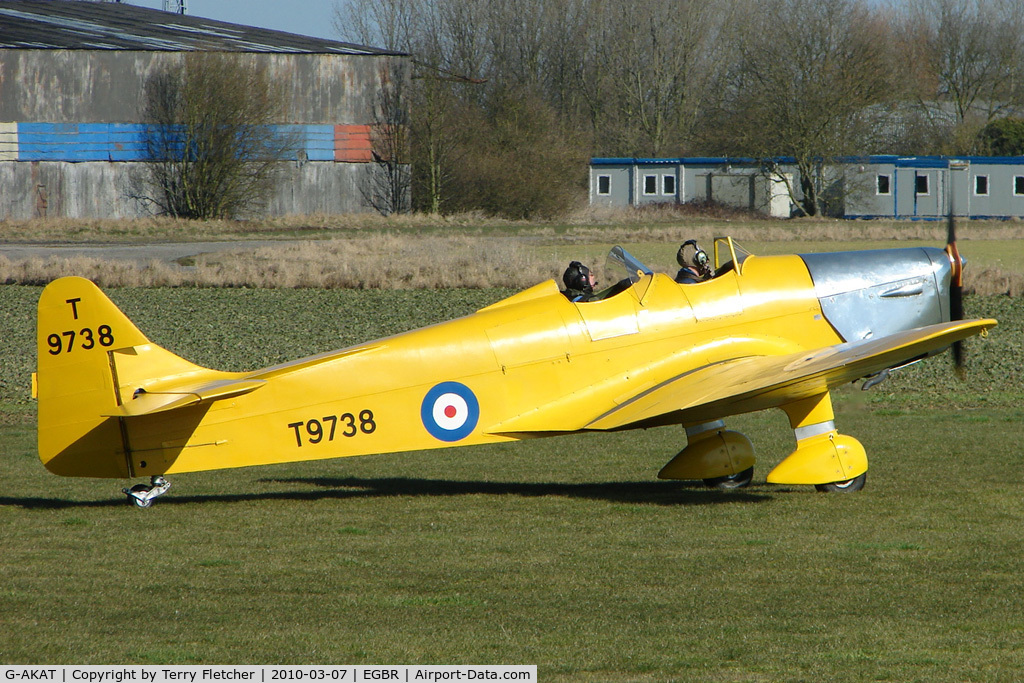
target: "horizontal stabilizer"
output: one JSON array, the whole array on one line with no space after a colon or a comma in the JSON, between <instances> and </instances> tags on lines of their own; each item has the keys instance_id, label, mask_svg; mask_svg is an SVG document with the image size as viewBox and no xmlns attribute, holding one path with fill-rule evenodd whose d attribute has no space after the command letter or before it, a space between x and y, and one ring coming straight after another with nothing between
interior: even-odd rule
<instances>
[{"instance_id":1,"label":"horizontal stabilizer","mask_svg":"<svg viewBox=\"0 0 1024 683\"><path fill-rule=\"evenodd\" d=\"M134 398L110 412L102 413L106 417L133 417L168 411L203 402L219 400L248 393L257 389L266 384L265 380L241 379L243 380L218 380L170 388L163 388L159 391L149 392L142 390L138 391Z\"/></svg>"}]
</instances>

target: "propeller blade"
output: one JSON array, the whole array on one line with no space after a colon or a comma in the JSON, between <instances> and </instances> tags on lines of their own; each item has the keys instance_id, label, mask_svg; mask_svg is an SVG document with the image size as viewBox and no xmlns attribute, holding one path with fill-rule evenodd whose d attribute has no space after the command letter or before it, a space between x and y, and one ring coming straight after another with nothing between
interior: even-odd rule
<instances>
[{"instance_id":1,"label":"propeller blade","mask_svg":"<svg viewBox=\"0 0 1024 683\"><path fill-rule=\"evenodd\" d=\"M956 243L956 229L955 220L952 209L949 210L947 224L947 242L945 250L950 259L952 269L950 280L950 320L964 320L963 295L963 272L964 260L959 253ZM964 378L964 371L965 359L963 341L957 341L952 344L952 357L958 376Z\"/></svg>"},{"instance_id":2,"label":"propeller blade","mask_svg":"<svg viewBox=\"0 0 1024 683\"><path fill-rule=\"evenodd\" d=\"M962 286L951 283L950 288L950 320L964 320L964 314L962 292Z\"/></svg>"},{"instance_id":3,"label":"propeller blade","mask_svg":"<svg viewBox=\"0 0 1024 683\"><path fill-rule=\"evenodd\" d=\"M964 320L964 314L962 296L962 286L951 283L950 292L950 312L951 320ZM959 376L963 379L965 363L964 344L963 340L953 342L952 349L952 357L954 366Z\"/></svg>"}]
</instances>

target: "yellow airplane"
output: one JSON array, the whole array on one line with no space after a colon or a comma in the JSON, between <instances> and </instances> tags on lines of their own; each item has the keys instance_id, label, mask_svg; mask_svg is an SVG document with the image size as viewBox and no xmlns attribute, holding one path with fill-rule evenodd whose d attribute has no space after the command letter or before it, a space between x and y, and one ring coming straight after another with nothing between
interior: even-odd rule
<instances>
[{"instance_id":1,"label":"yellow airplane","mask_svg":"<svg viewBox=\"0 0 1024 683\"><path fill-rule=\"evenodd\" d=\"M37 366L32 389L38 400L38 449L46 469L63 476L124 478L149 477L151 482L124 489L131 503L146 508L170 486L164 474L499 442L595 430L619 430L671 424L684 425L688 444L657 475L664 479L704 480L711 487L734 488L751 482L755 455L749 439L724 427L725 416L777 407L787 413L796 438L796 449L766 476L769 483L814 485L823 490L859 490L864 484L868 463L860 442L836 430L829 390L862 377L879 382L888 370L922 359L994 326L996 320L959 320L959 280L963 263L954 246L783 256L754 256L726 237L715 239L713 261L693 243L706 265L700 282L686 285L652 271L618 246L612 249L608 262L625 273L620 281L585 300L570 301L550 279L463 318L252 372L223 372L199 367L152 343L91 281L73 276L55 280L44 289L38 305Z\"/></svg>"}]
</instances>

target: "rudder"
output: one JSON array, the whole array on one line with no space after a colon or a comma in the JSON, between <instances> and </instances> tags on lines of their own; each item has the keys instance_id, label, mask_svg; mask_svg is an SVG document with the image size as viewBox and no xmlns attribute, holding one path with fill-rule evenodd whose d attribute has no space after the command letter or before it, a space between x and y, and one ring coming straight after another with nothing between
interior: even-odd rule
<instances>
[{"instance_id":1,"label":"rudder","mask_svg":"<svg viewBox=\"0 0 1024 683\"><path fill-rule=\"evenodd\" d=\"M37 369L34 386L38 404L38 449L41 462L53 473L68 476L106 477L133 477L122 419L108 416L116 411L137 378L119 376L116 356L126 354L135 357L147 354L152 363L133 363L141 371L146 367L177 375L204 370L151 343L121 310L91 281L78 277L64 277L50 283L41 294L37 311Z\"/></svg>"}]
</instances>

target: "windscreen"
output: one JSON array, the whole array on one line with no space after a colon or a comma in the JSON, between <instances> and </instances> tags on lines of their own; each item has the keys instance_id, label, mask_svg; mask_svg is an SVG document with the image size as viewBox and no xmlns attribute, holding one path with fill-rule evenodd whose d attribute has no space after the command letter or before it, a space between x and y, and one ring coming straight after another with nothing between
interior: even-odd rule
<instances>
[{"instance_id":1,"label":"windscreen","mask_svg":"<svg viewBox=\"0 0 1024 683\"><path fill-rule=\"evenodd\" d=\"M635 283L641 279L644 275L650 275L653 271L620 246L613 246L608 255L606 264L607 272L612 273L622 273L622 277L628 278L631 283Z\"/></svg>"}]
</instances>

